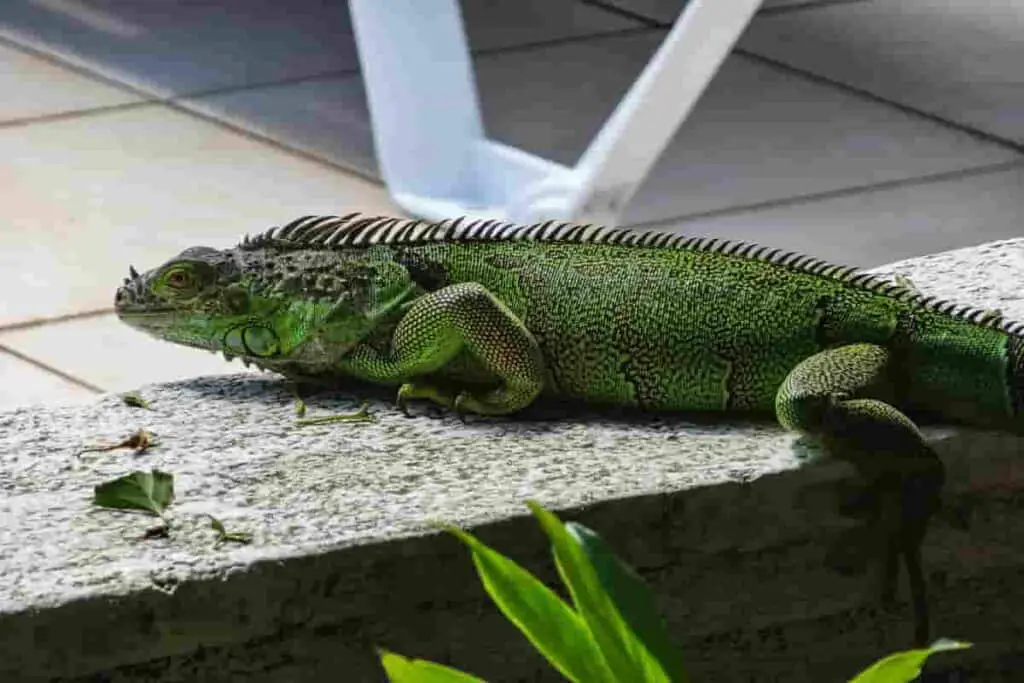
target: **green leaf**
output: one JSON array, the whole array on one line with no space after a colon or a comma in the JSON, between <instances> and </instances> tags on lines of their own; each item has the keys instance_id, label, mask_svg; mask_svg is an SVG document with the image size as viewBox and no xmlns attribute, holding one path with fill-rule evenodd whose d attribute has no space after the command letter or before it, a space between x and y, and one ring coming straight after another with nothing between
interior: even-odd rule
<instances>
[{"instance_id":1,"label":"green leaf","mask_svg":"<svg viewBox=\"0 0 1024 683\"><path fill-rule=\"evenodd\" d=\"M122 395L121 397L123 402L126 406L142 408L152 410L151 405L137 393L133 392L129 392Z\"/></svg>"},{"instance_id":2,"label":"green leaf","mask_svg":"<svg viewBox=\"0 0 1024 683\"><path fill-rule=\"evenodd\" d=\"M653 594L638 574L627 564L620 559L597 533L575 522L568 522L564 526L584 551L597 572L601 584L617 608L620 614L648 651L660 664L668 679L675 683L688 681L683 665L682 650L671 640L661 615L657 609Z\"/></svg>"},{"instance_id":3,"label":"green leaf","mask_svg":"<svg viewBox=\"0 0 1024 683\"><path fill-rule=\"evenodd\" d=\"M233 542L243 544L247 544L252 542L253 538L252 534L247 532L228 532L221 521L211 515L206 515L210 520L210 526L218 534L217 545L227 542Z\"/></svg>"},{"instance_id":4,"label":"green leaf","mask_svg":"<svg viewBox=\"0 0 1024 683\"><path fill-rule=\"evenodd\" d=\"M222 522L218 519L208 514L210 521L211 528L216 531L219 536L224 536L227 532Z\"/></svg>"},{"instance_id":5,"label":"green leaf","mask_svg":"<svg viewBox=\"0 0 1024 683\"><path fill-rule=\"evenodd\" d=\"M616 681L581 617L538 579L519 565L482 543L470 534L454 527L443 527L469 547L473 560L485 589L503 613L527 638L534 646L563 676L577 683L595 683Z\"/></svg>"},{"instance_id":6,"label":"green leaf","mask_svg":"<svg viewBox=\"0 0 1024 683\"><path fill-rule=\"evenodd\" d=\"M851 683L905 683L915 680L920 674L923 666L928 657L939 652L966 649L972 647L971 643L946 639L941 639L936 641L926 649L918 649L900 652L888 656L878 661L852 679Z\"/></svg>"},{"instance_id":7,"label":"green leaf","mask_svg":"<svg viewBox=\"0 0 1024 683\"><path fill-rule=\"evenodd\" d=\"M558 517L535 502L529 500L527 504L552 542L557 568L572 597L574 603L606 660L617 681L661 683L669 683L669 678L658 662L647 650L623 618L605 589L594 566L580 544L566 529Z\"/></svg>"},{"instance_id":8,"label":"green leaf","mask_svg":"<svg viewBox=\"0 0 1024 683\"><path fill-rule=\"evenodd\" d=\"M380 650L379 654L384 668L391 683L485 683L482 679L459 671L455 669L424 660L408 658L385 650Z\"/></svg>"},{"instance_id":9,"label":"green leaf","mask_svg":"<svg viewBox=\"0 0 1024 683\"><path fill-rule=\"evenodd\" d=\"M97 485L94 490L94 504L107 508L122 509L135 509L148 511L158 516L162 515L163 511L174 499L173 484L173 475L153 469L151 472L137 471L125 476Z\"/></svg>"}]
</instances>

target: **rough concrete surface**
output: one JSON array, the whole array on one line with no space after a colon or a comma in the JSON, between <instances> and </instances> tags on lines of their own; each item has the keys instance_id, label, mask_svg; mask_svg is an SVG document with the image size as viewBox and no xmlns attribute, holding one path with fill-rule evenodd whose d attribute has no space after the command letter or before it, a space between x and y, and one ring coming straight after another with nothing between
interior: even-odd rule
<instances>
[{"instance_id":1,"label":"rough concrete surface","mask_svg":"<svg viewBox=\"0 0 1024 683\"><path fill-rule=\"evenodd\" d=\"M376 423L296 426L290 383L270 376L239 375L140 388L153 410L126 407L113 395L86 406L25 408L0 415L0 680L219 681L379 681L373 646L442 661L495 681L560 680L489 603L460 544L430 527L432 519L460 524L554 583L545 543L521 502L530 497L599 531L653 585L696 681L843 681L878 656L908 645L911 629L907 607L886 614L874 608L866 575L837 573L826 560L854 521L835 510L853 478L847 466L815 458L816 451L769 422L622 415L547 406L519 419L459 420L425 411L413 419L396 412L387 395L365 387L308 396L311 416L352 408L354 395L371 397ZM1024 440L1014 436L939 426L927 429L948 467L948 499L967 529L946 514L929 537L925 553L936 634L976 641L977 649L936 663L935 669L964 667L979 680L1024 680ZM1023 238L917 259L878 270L903 273L924 291L1022 317ZM177 496L169 538L141 539L154 520L138 514L95 509L90 502L94 485L138 469L173 472ZM85 446L119 440L141 426L160 441L143 455L124 451L77 454ZM216 545L206 513L256 537L251 545Z\"/></svg>"}]
</instances>

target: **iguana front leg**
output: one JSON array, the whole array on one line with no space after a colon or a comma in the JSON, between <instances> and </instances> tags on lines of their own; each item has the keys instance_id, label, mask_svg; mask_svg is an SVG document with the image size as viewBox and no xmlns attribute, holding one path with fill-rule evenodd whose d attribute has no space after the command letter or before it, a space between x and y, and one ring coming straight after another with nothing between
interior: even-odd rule
<instances>
[{"instance_id":1,"label":"iguana front leg","mask_svg":"<svg viewBox=\"0 0 1024 683\"><path fill-rule=\"evenodd\" d=\"M894 594L899 557L903 556L907 567L915 612L915 639L922 645L928 638L928 618L923 576L920 565L920 549L931 514L936 510L944 476L941 462L912 421L893 405L892 359L888 349L870 344L855 344L821 352L805 360L792 370L777 393L776 410L779 421L786 428L800 431L818 439L827 454L850 462L867 481L876 495L876 519L869 531L882 545L882 594L885 601L891 600Z\"/></svg>"},{"instance_id":2,"label":"iguana front leg","mask_svg":"<svg viewBox=\"0 0 1024 683\"><path fill-rule=\"evenodd\" d=\"M456 411L493 415L515 412L530 404L543 388L543 357L535 338L512 311L479 283L460 283L423 295L414 301L397 325L392 336L390 354L383 354L366 344L357 345L345 360L345 370L370 381L403 383L398 393L399 404L410 398L427 398ZM463 350L468 351L484 369L500 380L500 386L486 391L453 393L420 381L416 377L438 372Z\"/></svg>"}]
</instances>

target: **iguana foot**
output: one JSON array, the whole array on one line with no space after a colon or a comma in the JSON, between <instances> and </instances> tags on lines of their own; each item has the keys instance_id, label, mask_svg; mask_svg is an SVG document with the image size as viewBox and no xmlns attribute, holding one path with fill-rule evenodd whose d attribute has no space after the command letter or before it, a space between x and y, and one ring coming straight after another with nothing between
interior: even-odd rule
<instances>
[{"instance_id":1,"label":"iguana foot","mask_svg":"<svg viewBox=\"0 0 1024 683\"><path fill-rule=\"evenodd\" d=\"M915 616L913 637L918 645L927 644L929 621L920 550L930 518L938 508L944 473L941 461L911 419L893 402L892 361L889 349L869 344L853 344L823 351L802 361L792 370L777 393L776 410L781 425L817 438L827 454L851 463L872 489L869 501L872 514L860 539L848 556L859 554L868 561L878 560L879 595L884 606L893 606L901 556L906 564Z\"/></svg>"},{"instance_id":2,"label":"iguana foot","mask_svg":"<svg viewBox=\"0 0 1024 683\"><path fill-rule=\"evenodd\" d=\"M921 548L930 520L940 507L942 480L941 469L931 472L908 475L901 479L892 478L871 484L861 497L856 508L840 510L844 516L868 517L855 526L841 533L826 551L825 566L844 575L862 575L870 569L873 574L870 589L872 596L885 611L893 610L897 605L896 597L899 568L902 560L908 577L909 591L914 617L914 646L928 645L929 617L925 582L921 559Z\"/></svg>"},{"instance_id":3,"label":"iguana foot","mask_svg":"<svg viewBox=\"0 0 1024 683\"><path fill-rule=\"evenodd\" d=\"M481 391L456 391L430 384L406 383L399 388L396 405L409 417L408 404L409 400L424 399L451 411L464 421L466 415L471 413L486 416L501 415L510 412L510 391L504 388L499 388Z\"/></svg>"},{"instance_id":4,"label":"iguana foot","mask_svg":"<svg viewBox=\"0 0 1024 683\"><path fill-rule=\"evenodd\" d=\"M457 402L454 392L447 389L428 384L412 383L405 383L399 388L396 400L396 404L406 416L412 417L408 407L408 400L426 399L442 407L450 410L455 408Z\"/></svg>"},{"instance_id":5,"label":"iguana foot","mask_svg":"<svg viewBox=\"0 0 1024 683\"><path fill-rule=\"evenodd\" d=\"M344 372L361 378L379 382L404 382L399 390L398 405L403 408L408 399L424 398L457 412L474 412L491 415L516 412L530 404L543 391L545 378L544 359L536 339L517 316L482 285L475 283L459 283L431 292L416 299L397 325L393 333L389 350L384 352L367 344L358 344L343 360ZM456 408L457 391L442 390L432 384L431 376L444 375L446 367L460 358L471 365L476 373L502 388L469 390Z\"/></svg>"},{"instance_id":6,"label":"iguana foot","mask_svg":"<svg viewBox=\"0 0 1024 683\"><path fill-rule=\"evenodd\" d=\"M944 471L940 467L907 475L884 490L879 506L883 528L882 532L887 542L880 588L880 594L883 605L892 604L895 598L899 559L901 555L908 576L909 590L915 620L914 645L920 647L926 646L929 638L929 614L924 573L922 566L921 549L931 519L940 507L941 491L944 481Z\"/></svg>"},{"instance_id":7,"label":"iguana foot","mask_svg":"<svg viewBox=\"0 0 1024 683\"><path fill-rule=\"evenodd\" d=\"M861 575L871 566L878 567L874 593L884 607L892 607L895 601L898 568L901 558L906 566L916 615L915 636L918 641L926 640L927 608L920 600L923 595L923 576L920 563L920 550L930 519L939 508L942 479L941 472L915 475L903 481L880 482L867 488L857 496L855 503L840 512L845 516L866 517L862 522L841 534L826 552L825 564L831 569L845 575Z\"/></svg>"},{"instance_id":8,"label":"iguana foot","mask_svg":"<svg viewBox=\"0 0 1024 683\"><path fill-rule=\"evenodd\" d=\"M518 400L515 395L515 391L503 387L485 391L475 392L461 391L455 399L453 409L458 414L474 413L479 415L492 416L503 415L512 412L509 407L518 405Z\"/></svg>"},{"instance_id":9,"label":"iguana foot","mask_svg":"<svg viewBox=\"0 0 1024 683\"><path fill-rule=\"evenodd\" d=\"M827 551L825 562L830 569L847 575L862 574L869 569L874 569L871 592L883 610L890 611L897 607L896 595L901 561L907 573L914 623L914 646L925 647L929 641L930 620L921 555L921 549L931 519L939 509L944 477L942 467L934 466L925 471L889 475L870 484L860 501L861 509L841 511L847 515L857 512L867 514L868 518L842 535Z\"/></svg>"}]
</instances>

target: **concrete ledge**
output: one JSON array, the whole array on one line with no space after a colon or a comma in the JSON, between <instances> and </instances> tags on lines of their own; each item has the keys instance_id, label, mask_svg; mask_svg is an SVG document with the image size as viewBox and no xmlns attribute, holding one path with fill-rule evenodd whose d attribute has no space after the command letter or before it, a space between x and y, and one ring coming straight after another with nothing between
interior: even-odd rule
<instances>
[{"instance_id":1,"label":"concrete ledge","mask_svg":"<svg viewBox=\"0 0 1024 683\"><path fill-rule=\"evenodd\" d=\"M391 407L389 397L362 386L357 395L373 397L378 423L295 427L290 384L268 376L237 376L142 388L154 411L129 408L110 395L89 406L31 408L0 414L0 680L217 681L383 681L372 647L376 645L452 664L493 681L559 680L487 600L460 545L429 530L427 520L442 519L475 529L483 539L554 582L543 538L521 503L531 497L596 529L651 582L689 661L694 680L843 681L874 658L908 644L908 609L885 615L871 608L865 577L839 575L822 564L829 547L854 522L836 515L840 491L852 479L845 465L818 461L811 450L773 424L579 413L546 406L516 421L404 418ZM986 680L1013 680L1024 665L1024 439L1006 435L937 426L927 430L948 465L951 498L972 510L969 530L939 523L929 539L926 554L936 633L975 641L979 648L958 659ZM1024 240L1013 240L909 261L879 270L907 274L920 289L1024 318L1019 282L1024 269ZM173 472L177 491L171 539L139 540L149 519L91 508L92 486L138 468ZM117 439L142 426L158 436L160 445L139 456L126 451L75 455L85 445ZM255 533L252 546L216 546L203 512L218 516L230 529ZM308 398L312 415L351 408L351 394L329 393Z\"/></svg>"}]
</instances>

